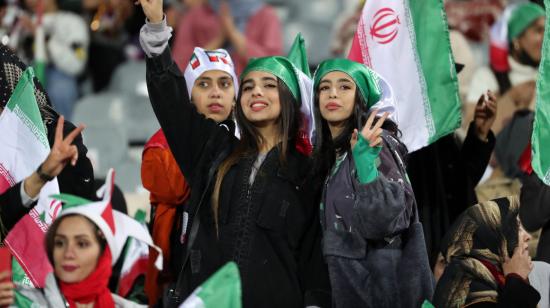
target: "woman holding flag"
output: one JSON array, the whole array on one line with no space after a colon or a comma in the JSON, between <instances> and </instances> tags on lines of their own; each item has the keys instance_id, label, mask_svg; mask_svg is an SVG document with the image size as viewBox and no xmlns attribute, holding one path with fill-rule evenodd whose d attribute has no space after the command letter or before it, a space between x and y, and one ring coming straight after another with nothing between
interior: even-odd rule
<instances>
[{"instance_id":1,"label":"woman holding flag","mask_svg":"<svg viewBox=\"0 0 550 308\"><path fill-rule=\"evenodd\" d=\"M185 79L172 59L167 45L170 33L163 16L161 0L141 0L140 3L147 17L147 22L142 29L140 39L143 47L150 55L147 60L147 84L152 105L175 159L191 187L191 194L189 202L190 229L178 282L164 299L164 305L175 305L227 261L234 260L239 267L243 289L242 297L244 307L297 307L330 305L326 283L326 269L321 255L318 213L315 204L317 191L308 176L310 160L296 149L301 119L299 109L309 102L301 98L305 93L301 87L296 68L285 57L268 57L251 60L242 74L235 115L242 139L237 139L231 131L198 113L194 105L188 103L189 97Z\"/></svg>"},{"instance_id":2,"label":"woman holding flag","mask_svg":"<svg viewBox=\"0 0 550 308\"><path fill-rule=\"evenodd\" d=\"M417 307L433 293L433 282L421 231L418 221L415 198L405 170L406 147L400 142L398 126L392 121L394 109L389 100L381 98L383 94L379 82L383 82L376 73L361 64L345 59L333 59L322 62L315 73L314 82L314 108L317 118L315 165L327 178L321 202L321 220L323 227L323 252L329 267L333 301L337 307ZM386 111L379 117L380 110Z\"/></svg>"}]
</instances>

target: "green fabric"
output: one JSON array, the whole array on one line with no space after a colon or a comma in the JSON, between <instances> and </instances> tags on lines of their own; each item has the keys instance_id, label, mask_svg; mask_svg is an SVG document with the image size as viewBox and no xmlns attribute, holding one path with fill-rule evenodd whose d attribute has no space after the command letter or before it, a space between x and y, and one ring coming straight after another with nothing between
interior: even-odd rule
<instances>
[{"instance_id":1,"label":"green fabric","mask_svg":"<svg viewBox=\"0 0 550 308\"><path fill-rule=\"evenodd\" d=\"M305 75L311 78L311 73L309 68L309 64L307 60L307 54L305 46L305 41L301 33L298 33L296 36L292 46L291 47L288 56L289 61L293 63L295 67L302 71Z\"/></svg>"},{"instance_id":2,"label":"green fabric","mask_svg":"<svg viewBox=\"0 0 550 308\"><path fill-rule=\"evenodd\" d=\"M378 172L375 161L379 154L383 146L371 147L369 144L359 132L358 136L358 140L355 146L352 151L358 177L361 184L367 184L375 180L378 176Z\"/></svg>"},{"instance_id":3,"label":"green fabric","mask_svg":"<svg viewBox=\"0 0 550 308\"><path fill-rule=\"evenodd\" d=\"M546 16L544 10L541 6L533 3L525 3L518 6L512 13L508 22L508 37L509 41L511 41L519 36L536 20L540 17Z\"/></svg>"},{"instance_id":4,"label":"green fabric","mask_svg":"<svg viewBox=\"0 0 550 308\"><path fill-rule=\"evenodd\" d=\"M30 280L20 265L15 258L12 258L12 282L28 287L34 287ZM15 289L14 292L14 303L15 307L28 308L33 307L33 302L28 298L23 295Z\"/></svg>"},{"instance_id":5,"label":"green fabric","mask_svg":"<svg viewBox=\"0 0 550 308\"><path fill-rule=\"evenodd\" d=\"M410 10L410 19L403 18L414 26L413 42L416 42L418 68L421 72L422 78L420 82L425 93L424 110L429 136L428 145L444 136L453 132L460 127L461 119L461 101L459 95L458 80L451 49L447 22L444 7L442 0L418 0L416 1L408 1ZM408 116L404 114L399 116Z\"/></svg>"},{"instance_id":6,"label":"green fabric","mask_svg":"<svg viewBox=\"0 0 550 308\"><path fill-rule=\"evenodd\" d=\"M436 308L427 300L425 300L422 305L422 308Z\"/></svg>"},{"instance_id":7,"label":"green fabric","mask_svg":"<svg viewBox=\"0 0 550 308\"><path fill-rule=\"evenodd\" d=\"M334 71L338 71L346 73L352 78L359 89L366 103L368 108L372 107L375 103L379 101L381 96L381 89L380 89L377 75L370 69L364 65L347 59L330 59L322 62L316 70L314 78L314 91L316 91L322 78L327 74Z\"/></svg>"},{"instance_id":8,"label":"green fabric","mask_svg":"<svg viewBox=\"0 0 550 308\"><path fill-rule=\"evenodd\" d=\"M225 265L204 282L193 294L201 299L205 308L216 307L238 308L242 307L242 292L239 271L235 262L229 262Z\"/></svg>"},{"instance_id":9,"label":"green fabric","mask_svg":"<svg viewBox=\"0 0 550 308\"><path fill-rule=\"evenodd\" d=\"M245 76L252 71L261 71L271 73L283 81L287 85L295 99L301 103L298 77L297 76L294 65L286 58L281 56L271 56L267 57L257 58L250 60L241 75L241 85Z\"/></svg>"},{"instance_id":10,"label":"green fabric","mask_svg":"<svg viewBox=\"0 0 550 308\"><path fill-rule=\"evenodd\" d=\"M43 122L35 95L33 78L35 77L33 67L28 67L21 76L6 106L6 108L10 110L20 118L22 122L26 125L40 143L49 150L49 143L47 137L46 128Z\"/></svg>"},{"instance_id":11,"label":"green fabric","mask_svg":"<svg viewBox=\"0 0 550 308\"><path fill-rule=\"evenodd\" d=\"M550 19L547 18L545 24L546 29L542 47L542 58L539 67L539 76L537 80L536 101L533 129L531 141L532 147L532 166L534 170L539 177L546 185L550 185L550 30ZM546 11L550 14L550 0L545 0Z\"/></svg>"},{"instance_id":12,"label":"green fabric","mask_svg":"<svg viewBox=\"0 0 550 308\"><path fill-rule=\"evenodd\" d=\"M69 208L75 207L77 206L86 205L93 202L84 198L68 194L58 194L50 196L51 198L62 202L63 204L62 208L65 210Z\"/></svg>"}]
</instances>

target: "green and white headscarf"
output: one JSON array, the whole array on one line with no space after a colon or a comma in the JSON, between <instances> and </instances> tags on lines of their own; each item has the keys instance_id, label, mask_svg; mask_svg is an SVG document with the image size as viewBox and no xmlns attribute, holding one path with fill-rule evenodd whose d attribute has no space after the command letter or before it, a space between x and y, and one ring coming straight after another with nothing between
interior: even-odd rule
<instances>
[{"instance_id":1,"label":"green and white headscarf","mask_svg":"<svg viewBox=\"0 0 550 308\"><path fill-rule=\"evenodd\" d=\"M395 106L395 101L392 89L388 82L377 73L364 65L350 60L337 58L324 61L318 66L314 76L314 91L316 91L322 78L329 73L335 71L339 71L345 73L351 77L357 86L369 110L373 108L377 109L379 114L386 112L390 113L388 117L397 124L397 112Z\"/></svg>"},{"instance_id":2,"label":"green and white headscarf","mask_svg":"<svg viewBox=\"0 0 550 308\"><path fill-rule=\"evenodd\" d=\"M523 3L516 6L512 11L510 17L508 21L508 39L511 41L519 36L534 22L539 18L545 16L545 11L541 6L534 3Z\"/></svg>"},{"instance_id":3,"label":"green and white headscarf","mask_svg":"<svg viewBox=\"0 0 550 308\"><path fill-rule=\"evenodd\" d=\"M302 126L299 138L306 139L311 143L315 128L312 105L313 101L312 94L313 86L313 82L310 77L306 75L303 71L297 68L288 58L280 56L272 56L266 57L251 59L241 75L241 83L246 75L253 71L260 71L270 73L284 82L298 103L302 117ZM300 42L303 44L303 40Z\"/></svg>"}]
</instances>

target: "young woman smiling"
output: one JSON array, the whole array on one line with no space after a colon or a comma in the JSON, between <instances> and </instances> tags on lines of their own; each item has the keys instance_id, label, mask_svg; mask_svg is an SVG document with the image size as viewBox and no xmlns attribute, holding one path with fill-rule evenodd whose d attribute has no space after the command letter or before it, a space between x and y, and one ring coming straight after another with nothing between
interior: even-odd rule
<instances>
[{"instance_id":1,"label":"young woman smiling","mask_svg":"<svg viewBox=\"0 0 550 308\"><path fill-rule=\"evenodd\" d=\"M191 187L189 206L191 229L186 244L189 252L182 262L179 282L174 291L183 298L228 260L237 262L241 274L243 306L248 307L283 307L330 306L327 275L320 248L320 225L316 203L317 191L308 176L311 161L296 150L296 142L301 120L299 109L301 104L299 84L294 67L285 57L268 57L251 60L241 76L241 86L234 112L241 135L240 140L225 128L199 114L193 105L182 102L188 99L186 81L171 58L167 42L170 32L163 19L161 0L141 0L141 4L148 19L147 23L142 29L141 40L143 48L150 51L147 61L147 81L151 103L173 154L183 174Z\"/></svg>"}]
</instances>

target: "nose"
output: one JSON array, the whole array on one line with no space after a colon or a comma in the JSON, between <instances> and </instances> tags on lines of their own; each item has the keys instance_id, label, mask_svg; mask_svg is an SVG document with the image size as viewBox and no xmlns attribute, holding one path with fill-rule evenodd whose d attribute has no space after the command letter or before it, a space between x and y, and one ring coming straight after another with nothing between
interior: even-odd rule
<instances>
[{"instance_id":1,"label":"nose","mask_svg":"<svg viewBox=\"0 0 550 308\"><path fill-rule=\"evenodd\" d=\"M210 93L210 98L220 98L222 93L221 89L220 89L219 85L215 84L213 87L211 92Z\"/></svg>"},{"instance_id":2,"label":"nose","mask_svg":"<svg viewBox=\"0 0 550 308\"><path fill-rule=\"evenodd\" d=\"M63 254L64 258L67 259L74 259L75 255L74 250L75 248L73 244L68 244L65 248Z\"/></svg>"},{"instance_id":3,"label":"nose","mask_svg":"<svg viewBox=\"0 0 550 308\"><path fill-rule=\"evenodd\" d=\"M329 92L329 98L337 98L337 96L338 96L336 87L330 87Z\"/></svg>"},{"instance_id":4,"label":"nose","mask_svg":"<svg viewBox=\"0 0 550 308\"><path fill-rule=\"evenodd\" d=\"M251 93L252 97L262 97L263 95L263 93L261 87L257 86L254 86Z\"/></svg>"}]
</instances>

